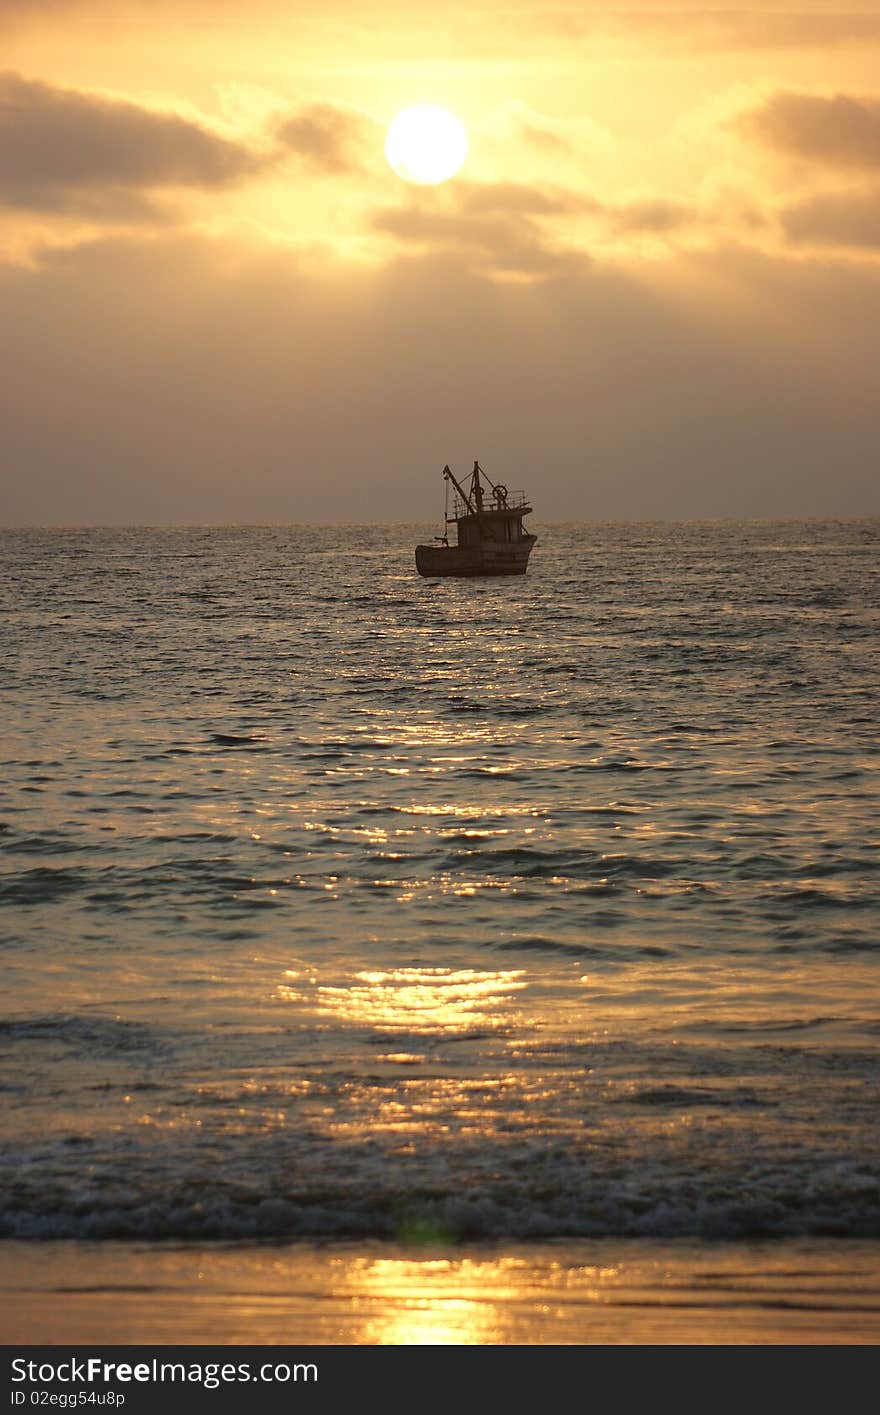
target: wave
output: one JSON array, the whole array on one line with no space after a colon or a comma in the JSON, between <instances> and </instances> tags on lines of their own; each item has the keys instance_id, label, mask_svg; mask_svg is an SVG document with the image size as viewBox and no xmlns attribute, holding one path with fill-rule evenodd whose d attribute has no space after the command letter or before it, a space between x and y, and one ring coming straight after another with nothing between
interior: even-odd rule
<instances>
[{"instance_id":1,"label":"wave","mask_svg":"<svg viewBox=\"0 0 880 1415\"><path fill-rule=\"evenodd\" d=\"M52 1042L61 1044L70 1052L79 1053L92 1059L135 1053L153 1056L167 1045L157 1028L137 1021L79 1015L51 1016L20 1019L0 1019L0 1043Z\"/></svg>"},{"instance_id":2,"label":"wave","mask_svg":"<svg viewBox=\"0 0 880 1415\"><path fill-rule=\"evenodd\" d=\"M118 1205L12 1208L0 1210L0 1237L35 1240L63 1239L222 1240L262 1238L281 1240L301 1237L397 1239L415 1234L447 1241L507 1240L594 1237L757 1239L802 1236L866 1239L880 1237L880 1213L876 1190L846 1195L835 1189L796 1199L787 1185L776 1191L721 1195L690 1193L694 1186L683 1182L679 1192L581 1192L461 1195L456 1193L408 1198L395 1190L361 1199L316 1196L310 1199L262 1196L246 1203L227 1197L195 1201L159 1195Z\"/></svg>"}]
</instances>

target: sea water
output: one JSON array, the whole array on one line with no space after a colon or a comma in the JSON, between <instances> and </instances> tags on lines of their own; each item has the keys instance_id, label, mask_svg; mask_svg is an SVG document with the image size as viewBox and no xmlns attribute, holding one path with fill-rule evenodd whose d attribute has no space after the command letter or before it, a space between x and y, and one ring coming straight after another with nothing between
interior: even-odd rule
<instances>
[{"instance_id":1,"label":"sea water","mask_svg":"<svg viewBox=\"0 0 880 1415\"><path fill-rule=\"evenodd\" d=\"M413 545L435 529L421 526L18 530L2 532L2 739L0 920L7 987L0 1035L3 1099L2 1234L11 1239L351 1238L373 1240L854 1238L880 1236L877 770L879 521L533 525L540 536L525 578L428 581L415 575Z\"/></svg>"}]
</instances>

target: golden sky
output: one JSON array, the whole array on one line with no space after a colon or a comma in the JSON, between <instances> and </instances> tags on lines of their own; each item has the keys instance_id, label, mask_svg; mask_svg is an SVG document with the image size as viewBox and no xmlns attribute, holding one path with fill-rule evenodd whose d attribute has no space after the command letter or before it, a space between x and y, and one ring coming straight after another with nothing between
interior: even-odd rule
<instances>
[{"instance_id":1,"label":"golden sky","mask_svg":"<svg viewBox=\"0 0 880 1415\"><path fill-rule=\"evenodd\" d=\"M878 514L880 423L876 413L880 318L880 4L712 5L681 0L618 5L449 0L441 7L380 0L0 0L0 375L5 396L0 515L4 524L432 519L444 462L463 469L477 456L495 478L530 489L538 519ZM384 131L399 109L421 102L449 107L468 128L470 155L459 176L433 189L404 183L384 161Z\"/></svg>"}]
</instances>

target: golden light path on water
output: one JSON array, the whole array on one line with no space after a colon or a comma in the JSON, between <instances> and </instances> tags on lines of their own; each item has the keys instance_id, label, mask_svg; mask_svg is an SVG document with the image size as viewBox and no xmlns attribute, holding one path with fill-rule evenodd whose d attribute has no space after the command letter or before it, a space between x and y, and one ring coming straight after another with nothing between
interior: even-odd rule
<instances>
[{"instance_id":1,"label":"golden light path on water","mask_svg":"<svg viewBox=\"0 0 880 1415\"><path fill-rule=\"evenodd\" d=\"M325 1114L325 1133L354 1139L381 1134L397 1138L399 1155L413 1155L420 1134L427 1143L435 1143L454 1130L462 1136L486 1136L510 1123L507 1108L519 1109L528 1096L537 1101L539 1088L532 1077L519 1076L510 1068L508 1035L519 1019L511 1004L527 985L524 971L403 967L391 970L358 970L342 985L307 981L305 989L288 982L277 986L278 1000L296 1005L309 1004L318 1018L329 1017L358 1034L370 1033L385 1045L374 1052L369 1073L349 1086L347 1106ZM459 1074L458 1064L449 1062L448 1047L496 1032L501 1035L500 1050L493 1066L478 1076ZM394 1045L397 1036L404 1040L400 1050Z\"/></svg>"},{"instance_id":2,"label":"golden light path on water","mask_svg":"<svg viewBox=\"0 0 880 1415\"><path fill-rule=\"evenodd\" d=\"M605 1239L540 1245L480 1245L465 1254L434 1249L384 1252L347 1244L89 1245L89 1287L82 1287L82 1251L67 1244L6 1244L7 1270L21 1274L21 1291L0 1282L0 1313L7 1341L162 1345L187 1343L289 1345L293 1334L305 1345L651 1344L873 1343L880 1307L875 1252L869 1243L851 1243L844 1257L835 1245L804 1240L724 1245L710 1252L686 1241L626 1242Z\"/></svg>"},{"instance_id":3,"label":"golden light path on water","mask_svg":"<svg viewBox=\"0 0 880 1415\"><path fill-rule=\"evenodd\" d=\"M507 1018L498 1012L512 994L526 986L523 970L492 972L471 969L419 968L414 967L385 971L362 971L355 974L352 983L343 987L323 986L318 987L319 1009L327 1010L352 1023L391 1030L450 1034L480 1027L501 1025Z\"/></svg>"}]
</instances>

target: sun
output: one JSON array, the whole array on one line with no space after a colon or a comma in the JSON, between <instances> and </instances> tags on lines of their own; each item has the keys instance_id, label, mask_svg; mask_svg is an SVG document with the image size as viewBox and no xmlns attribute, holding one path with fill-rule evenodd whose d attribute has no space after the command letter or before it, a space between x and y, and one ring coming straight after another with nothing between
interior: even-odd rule
<instances>
[{"instance_id":1,"label":"sun","mask_svg":"<svg viewBox=\"0 0 880 1415\"><path fill-rule=\"evenodd\" d=\"M432 105L418 105L399 112L389 126L385 146L386 159L396 174L407 181L422 185L438 185L457 173L467 157L468 146L466 130L460 120L448 110Z\"/></svg>"}]
</instances>

